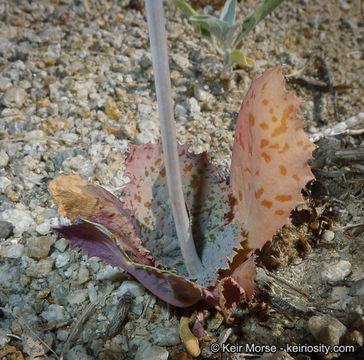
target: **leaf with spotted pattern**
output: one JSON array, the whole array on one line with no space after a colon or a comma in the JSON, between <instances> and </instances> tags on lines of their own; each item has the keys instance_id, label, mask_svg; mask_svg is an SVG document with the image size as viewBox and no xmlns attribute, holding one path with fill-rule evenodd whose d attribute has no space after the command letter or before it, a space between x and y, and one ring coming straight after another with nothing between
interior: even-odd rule
<instances>
[{"instance_id":1,"label":"leaf with spotted pattern","mask_svg":"<svg viewBox=\"0 0 364 360\"><path fill-rule=\"evenodd\" d=\"M246 249L261 249L266 242L271 240L274 234L284 225L289 223L290 212L299 204L304 202L300 191L313 176L307 163L311 158L314 146L302 129L303 120L297 114L298 107L301 102L293 92L288 92L285 88L285 80L280 66L266 71L263 75L255 78L245 98L240 111L237 122L233 148L231 170L232 216L235 222L241 223L243 234L240 243L240 255L236 256L231 266L234 270L244 259L241 254ZM245 251L245 258L249 253Z\"/></svg>"},{"instance_id":2,"label":"leaf with spotted pattern","mask_svg":"<svg viewBox=\"0 0 364 360\"><path fill-rule=\"evenodd\" d=\"M262 76L255 78L245 98L238 117L233 148L230 186L226 185L220 178L217 168L210 163L205 153L197 155L190 152L188 145L178 145L183 190L191 218L196 247L201 258L203 269L194 283L188 277L178 245L167 188L162 148L160 144L148 144L131 147L124 174L131 179L125 188L124 204L105 190L75 176L57 178L50 185L51 194L60 207L60 214L74 219L78 216L85 217L87 224L58 227L55 231L69 240L73 246L79 246L90 255L97 255L100 247L99 256L112 265L121 266L157 296L176 306L188 306L202 299L223 313L229 321L242 299L251 300L254 291L255 265L254 252L272 239L276 231L289 222L289 213L302 201L301 190L312 177L307 163L314 147L302 129L302 120L296 114L300 101L294 94L286 91L281 67L266 71ZM184 297L182 292L191 292L191 296ZM113 256L112 251L120 252Z\"/></svg>"}]
</instances>

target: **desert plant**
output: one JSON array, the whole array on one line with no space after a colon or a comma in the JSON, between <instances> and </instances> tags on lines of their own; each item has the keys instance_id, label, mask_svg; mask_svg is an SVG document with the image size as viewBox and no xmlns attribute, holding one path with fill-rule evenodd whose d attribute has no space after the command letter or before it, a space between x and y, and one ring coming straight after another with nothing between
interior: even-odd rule
<instances>
[{"instance_id":1,"label":"desert plant","mask_svg":"<svg viewBox=\"0 0 364 360\"><path fill-rule=\"evenodd\" d=\"M255 78L243 102L237 121L232 154L230 185L222 181L218 169L210 163L205 153L196 155L189 151L189 145L176 145L175 134L171 103L166 48L163 30L157 28L156 21L163 27L161 0L147 0L147 9L150 26L152 52L158 49L161 61L157 66L153 59L162 132L162 144L148 144L131 147L129 157L126 162L125 174L131 181L125 185L124 203L101 187L92 184L76 175L62 175L52 181L49 186L50 193L59 207L60 215L68 217L75 224L68 226L57 226L52 229L70 243L71 248L79 247L90 256L97 256L113 266L121 267L158 297L174 306L185 307L203 300L223 313L227 320L231 320L238 304L244 299L251 300L253 294L255 273L255 251L262 248L284 224L288 223L291 210L302 201L301 189L313 177L307 164L314 147L302 129L302 121L296 113L300 100L292 93L286 91L281 67L267 70L262 76ZM186 208L194 220L195 244L187 231L191 231L191 224ZM186 222L181 224L182 233L182 246L176 218L185 216ZM169 176L180 182L180 189L176 189ZM183 208L186 213L175 213L175 205ZM176 199L170 192L182 190ZM154 3L156 14L151 10L149 1ZM197 259L196 248L201 256ZM170 160L177 164L167 164Z\"/></svg>"},{"instance_id":2,"label":"desert plant","mask_svg":"<svg viewBox=\"0 0 364 360\"><path fill-rule=\"evenodd\" d=\"M237 0L227 0L222 10L219 18L208 15L200 15L183 0L172 0L189 19L200 34L209 41L216 51L222 56L225 68L232 64L238 64L242 66L251 66L254 61L250 58L246 57L244 53L239 49L241 42L245 35L257 25L261 20L278 6L284 0L264 0L262 5L250 16L243 20L235 22Z\"/></svg>"}]
</instances>

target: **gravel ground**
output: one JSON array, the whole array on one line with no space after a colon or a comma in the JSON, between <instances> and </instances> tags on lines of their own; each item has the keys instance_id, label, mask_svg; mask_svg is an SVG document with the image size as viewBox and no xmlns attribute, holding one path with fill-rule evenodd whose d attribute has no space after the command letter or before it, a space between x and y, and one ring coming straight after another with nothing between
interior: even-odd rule
<instances>
[{"instance_id":1,"label":"gravel ground","mask_svg":"<svg viewBox=\"0 0 364 360\"><path fill-rule=\"evenodd\" d=\"M190 359L179 335L179 322L182 315L196 317L195 309L182 310L170 308L150 294L136 282L128 280L124 272L106 265L96 258L88 259L77 250L70 251L65 241L56 241L50 227L68 221L59 217L47 189L48 183L60 173L76 173L120 196L127 178L122 177L130 143L156 142L160 138L145 10L138 8L138 1L96 1L86 0L22 1L0 0L0 307L0 359L57 359L68 349L65 359ZM263 252L260 263L268 270L258 273L256 298L251 305L242 304L232 325L225 324L220 314L206 310L207 337L200 339L201 359L238 359L251 358L241 354L212 354L209 349L212 342L279 346L289 351L263 355L261 359L359 359L362 353L364 330L364 226L349 226L363 223L364 136L358 131L320 140L312 166L317 179L305 191L306 203L293 213L293 225L283 229ZM228 174L236 116L243 97L254 76L269 67L284 63L289 85L305 101L300 109L308 134L314 134L364 111L364 32L359 1L323 1L293 0L285 2L252 31L243 43L246 55L256 60L252 69L235 70L228 80L223 79L221 62L207 42L201 40L192 27L171 2L165 4L178 138L181 143L190 142L195 152L208 151L214 163ZM286 344L354 345L356 353L303 354L286 348ZM256 6L256 0L239 2L238 19L249 15ZM214 1L207 1L202 11L211 14L219 11ZM121 325L115 324L115 314L124 312L125 319ZM128 303L124 295L129 291L132 295ZM245 352L260 353L258 347Z\"/></svg>"}]
</instances>

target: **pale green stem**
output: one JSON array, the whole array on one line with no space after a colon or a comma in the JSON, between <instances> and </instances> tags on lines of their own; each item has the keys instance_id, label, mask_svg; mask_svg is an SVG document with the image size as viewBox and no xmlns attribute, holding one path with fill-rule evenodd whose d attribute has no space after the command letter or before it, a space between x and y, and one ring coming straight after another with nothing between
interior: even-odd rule
<instances>
[{"instance_id":1,"label":"pale green stem","mask_svg":"<svg viewBox=\"0 0 364 360\"><path fill-rule=\"evenodd\" d=\"M152 58L160 124L165 168L168 188L176 229L177 235L185 265L191 276L195 277L199 272L202 266L195 247L190 220L187 213L184 196L182 190L182 185L177 146L176 133L171 92L171 88L168 59L167 42L165 30L165 23L162 0L146 0L146 7L150 41L152 53Z\"/></svg>"}]
</instances>

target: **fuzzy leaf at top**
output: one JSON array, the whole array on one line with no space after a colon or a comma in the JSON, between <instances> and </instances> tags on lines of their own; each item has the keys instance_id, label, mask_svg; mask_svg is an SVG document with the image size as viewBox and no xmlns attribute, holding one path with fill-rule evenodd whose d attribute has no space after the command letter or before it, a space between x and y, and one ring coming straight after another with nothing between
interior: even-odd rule
<instances>
[{"instance_id":1,"label":"fuzzy leaf at top","mask_svg":"<svg viewBox=\"0 0 364 360\"><path fill-rule=\"evenodd\" d=\"M249 248L261 248L267 241L271 240L276 231L289 222L290 213L298 204L303 202L301 190L313 177L307 163L311 156L314 146L302 129L302 119L297 116L297 109L301 101L291 92L286 91L284 78L281 66L266 71L262 76L255 78L245 98L240 111L237 122L232 155L231 172L231 188L234 199L233 214L234 220L242 224L243 229L247 235L246 244Z\"/></svg>"}]
</instances>

